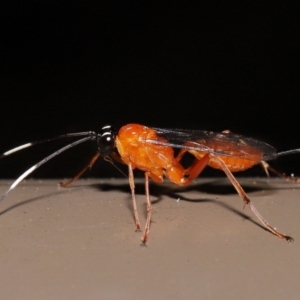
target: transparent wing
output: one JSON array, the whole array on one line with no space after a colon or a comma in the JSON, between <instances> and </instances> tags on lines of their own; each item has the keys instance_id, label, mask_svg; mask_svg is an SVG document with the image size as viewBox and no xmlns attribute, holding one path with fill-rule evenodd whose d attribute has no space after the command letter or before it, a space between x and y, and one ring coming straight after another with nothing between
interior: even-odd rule
<instances>
[{"instance_id":1,"label":"transparent wing","mask_svg":"<svg viewBox=\"0 0 300 300\"><path fill-rule=\"evenodd\" d=\"M264 142L252 138L246 137L228 132L219 133L210 131L175 129L151 128L157 132L157 135L162 138L166 141L161 141L161 139L149 139L145 142L149 143L177 148L182 148L202 152L210 152L218 155L236 157L248 159L255 154L262 154L262 160L272 160L277 158L277 152L275 148ZM189 145L186 145L187 141Z\"/></svg>"}]
</instances>

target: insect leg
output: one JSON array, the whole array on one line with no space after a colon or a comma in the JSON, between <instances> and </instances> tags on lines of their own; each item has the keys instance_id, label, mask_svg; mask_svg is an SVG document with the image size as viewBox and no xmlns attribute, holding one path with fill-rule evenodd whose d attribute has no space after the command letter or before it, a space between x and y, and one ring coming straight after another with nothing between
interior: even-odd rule
<instances>
[{"instance_id":1,"label":"insect leg","mask_svg":"<svg viewBox=\"0 0 300 300\"><path fill-rule=\"evenodd\" d=\"M250 206L249 207L252 211L266 228L272 232L272 233L280 238L284 239L288 241L293 241L293 238L282 233L278 231L267 222L254 206L245 192L241 186L221 158L220 159L217 155L211 154L216 159L227 176L246 205Z\"/></svg>"},{"instance_id":2,"label":"insect leg","mask_svg":"<svg viewBox=\"0 0 300 300\"><path fill-rule=\"evenodd\" d=\"M177 166L175 165L170 167L172 168L166 168L166 173L169 179L173 182L181 186L186 186L190 184L193 180L199 176L199 175L207 165L209 161L210 158L208 153L205 154L201 159L195 158L195 159L192 165L185 170L184 170L179 161L187 150L183 149L178 155L175 160L177 161Z\"/></svg>"},{"instance_id":3,"label":"insect leg","mask_svg":"<svg viewBox=\"0 0 300 300\"><path fill-rule=\"evenodd\" d=\"M142 238L141 239L144 244L147 242L150 229L151 215L152 211L152 207L150 199L149 188L149 176L148 172L145 172L145 187L147 206L147 217L146 221L144 234Z\"/></svg>"},{"instance_id":4,"label":"insect leg","mask_svg":"<svg viewBox=\"0 0 300 300\"><path fill-rule=\"evenodd\" d=\"M269 171L270 171L280 177L285 179L285 180L294 182L299 183L300 181L300 179L285 175L286 174L281 173L270 166L267 162L263 161L260 162L260 163L269 178Z\"/></svg>"},{"instance_id":5,"label":"insect leg","mask_svg":"<svg viewBox=\"0 0 300 300\"><path fill-rule=\"evenodd\" d=\"M139 231L140 229L140 223L139 221L137 208L135 194L135 186L134 181L133 170L131 164L128 164L129 176L129 183L131 190L133 205L134 215L136 227L136 230Z\"/></svg>"},{"instance_id":6,"label":"insect leg","mask_svg":"<svg viewBox=\"0 0 300 300\"><path fill-rule=\"evenodd\" d=\"M91 168L99 157L101 153L97 152L90 161L87 166L86 166L74 177L68 181L66 182L60 182L60 186L62 187L66 187L70 185L73 182L79 178L86 170Z\"/></svg>"},{"instance_id":7,"label":"insect leg","mask_svg":"<svg viewBox=\"0 0 300 300\"><path fill-rule=\"evenodd\" d=\"M196 159L195 159L194 163L186 170L186 174L188 174L188 178L185 181L185 185L187 185L191 183L194 179L196 179L207 165L209 161L209 155L207 152L200 160Z\"/></svg>"},{"instance_id":8,"label":"insect leg","mask_svg":"<svg viewBox=\"0 0 300 300\"><path fill-rule=\"evenodd\" d=\"M122 164L125 164L123 160L121 159L120 155L114 152L112 152L109 156L111 157L118 162Z\"/></svg>"}]
</instances>

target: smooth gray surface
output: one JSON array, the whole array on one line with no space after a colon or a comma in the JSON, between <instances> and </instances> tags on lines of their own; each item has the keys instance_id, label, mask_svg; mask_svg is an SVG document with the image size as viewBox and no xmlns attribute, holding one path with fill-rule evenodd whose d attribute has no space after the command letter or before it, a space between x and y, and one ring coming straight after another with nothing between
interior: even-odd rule
<instances>
[{"instance_id":1,"label":"smooth gray surface","mask_svg":"<svg viewBox=\"0 0 300 300\"><path fill-rule=\"evenodd\" d=\"M300 185L289 183L279 179L256 178L240 180L255 206L272 225L295 238L295 243L287 243L261 228L258 221L248 208L244 209L242 201L226 179L199 179L197 183L185 189L166 183L159 185L150 184L154 209L148 246L140 246L141 232L135 232L128 184L126 180L80 180L68 189L58 188L55 180L28 180L22 183L0 203L0 234L1 238L0 253L1 274L0 281L1 299L189 299L299 299L300 289L300 212L299 197ZM145 203L143 181L137 181L137 198L141 223L145 223ZM4 192L11 181L0 181L0 193Z\"/></svg>"}]
</instances>

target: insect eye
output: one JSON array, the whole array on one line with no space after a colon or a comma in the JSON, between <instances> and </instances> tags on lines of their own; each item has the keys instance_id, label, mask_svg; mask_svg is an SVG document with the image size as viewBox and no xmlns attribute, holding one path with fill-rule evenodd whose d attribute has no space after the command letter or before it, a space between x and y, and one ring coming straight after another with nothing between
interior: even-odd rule
<instances>
[{"instance_id":1,"label":"insect eye","mask_svg":"<svg viewBox=\"0 0 300 300\"><path fill-rule=\"evenodd\" d=\"M115 145L115 140L114 135L110 132L106 132L105 131L98 141L98 148L99 152L103 155L107 155L111 153L112 152Z\"/></svg>"}]
</instances>

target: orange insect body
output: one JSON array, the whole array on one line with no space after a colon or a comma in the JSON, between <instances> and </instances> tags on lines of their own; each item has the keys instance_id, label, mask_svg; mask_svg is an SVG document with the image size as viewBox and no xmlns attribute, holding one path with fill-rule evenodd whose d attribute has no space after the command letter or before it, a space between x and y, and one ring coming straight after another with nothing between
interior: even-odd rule
<instances>
[{"instance_id":1,"label":"orange insect body","mask_svg":"<svg viewBox=\"0 0 300 300\"><path fill-rule=\"evenodd\" d=\"M218 143L202 141L198 141L200 144L207 145L207 147L216 151L224 152L228 152L231 156L225 156L219 155L219 156L227 166L231 172L236 172L243 171L247 169L252 167L257 164L262 160L263 154L262 152L256 149L245 144L243 147L243 151L247 152L247 158L241 158L243 153L234 143L229 143L223 144L219 142ZM222 170L218 161L217 162L212 156L209 161L208 165L213 168ZM201 159L206 153L205 152L190 150L189 152L194 155L197 159Z\"/></svg>"},{"instance_id":2,"label":"orange insect body","mask_svg":"<svg viewBox=\"0 0 300 300\"><path fill-rule=\"evenodd\" d=\"M172 147L148 143L146 141L151 139L166 143L169 141L159 136L152 128L137 124L129 124L124 126L120 129L116 138L116 146L123 162L127 164L131 163L133 168L137 168L143 171L148 172L150 177L157 182L163 182L163 170L165 170L165 175L173 182L179 185L185 185L182 176L185 172L183 167L174 156L174 151ZM229 144L228 142L221 144L219 141L217 144L212 141L198 140L199 143L217 151L227 151L231 156L219 156L227 166L231 172L243 171L259 163L262 159L262 152L245 144L242 149L247 152L247 158L240 158L242 151L233 143ZM208 153L194 150L182 150L182 152L189 152L200 161ZM214 157L210 157L207 163L210 167L223 170L219 163ZM188 141L185 145L191 145Z\"/></svg>"},{"instance_id":3,"label":"orange insect body","mask_svg":"<svg viewBox=\"0 0 300 300\"><path fill-rule=\"evenodd\" d=\"M264 152L248 145L241 139L238 144L227 140L223 142L219 139L186 141L179 153L175 158L172 146L168 146L168 140L158 135L156 131L148 127L137 124L128 124L120 129L115 139L115 144L121 159L129 168L129 181L132 193L134 211L136 227L139 231L140 225L137 212L132 169L137 168L145 172L146 193L147 205L147 217L145 231L141 242L146 243L149 233L152 207L149 195L148 176L157 182L162 182L164 175L176 184L183 186L190 184L202 171L208 165L214 168L223 170L230 180L243 200L250 208L263 224L266 227L272 232L279 237L290 241L292 238L283 234L270 225L258 212L240 185L231 172L243 171L253 166L262 161ZM184 169L180 161L186 151L195 156L195 160L190 167ZM192 149L195 144L200 145L206 151ZM229 155L218 155L215 153L226 153ZM224 132L221 137L229 133Z\"/></svg>"},{"instance_id":4,"label":"orange insect body","mask_svg":"<svg viewBox=\"0 0 300 300\"><path fill-rule=\"evenodd\" d=\"M98 150L87 166L72 179L67 182L60 184L65 187L81 176L87 169L91 168L99 156L110 157L122 162L128 166L128 175L132 196L134 217L136 229L140 231L140 222L138 216L135 193L133 169L137 168L145 172L145 185L147 209L147 217L142 242L146 244L150 228L152 207L149 189L149 177L158 182L162 182L164 176L177 185L185 186L191 183L202 171L207 166L222 170L227 176L244 202L253 212L266 228L279 237L292 242L292 238L280 232L269 224L256 209L243 189L231 172L243 171L259 163L263 164L264 168L282 176L281 174L271 168L264 160L274 158L278 155L273 147L263 142L233 134L227 131L220 133L201 131L152 128L137 124L129 124L124 126L116 133L111 126L104 126L100 132L92 131L66 134L55 138L75 137L82 136L85 137L65 146L37 163L21 175L0 198L0 201L25 178L36 169L57 155L79 144L89 140L96 141ZM193 163L185 169L181 163L181 159L187 151L195 157ZM25 144L5 152L0 158L36 144L44 141ZM300 152L298 149L279 153L282 155ZM179 153L175 155L174 148L180 148Z\"/></svg>"},{"instance_id":5,"label":"orange insect body","mask_svg":"<svg viewBox=\"0 0 300 300\"><path fill-rule=\"evenodd\" d=\"M133 168L137 168L148 173L148 174L154 181L159 182L163 181L164 170L166 170L166 174L170 175L168 179L180 185L180 179L173 178L170 174L176 173L183 173L184 171L183 167L175 160L173 147L147 143L145 142L150 139L155 139L162 142L167 142L167 140L157 136L155 131L148 127L136 124L131 124L124 126L120 129L116 138L116 146L123 162L127 164L131 164Z\"/></svg>"}]
</instances>

